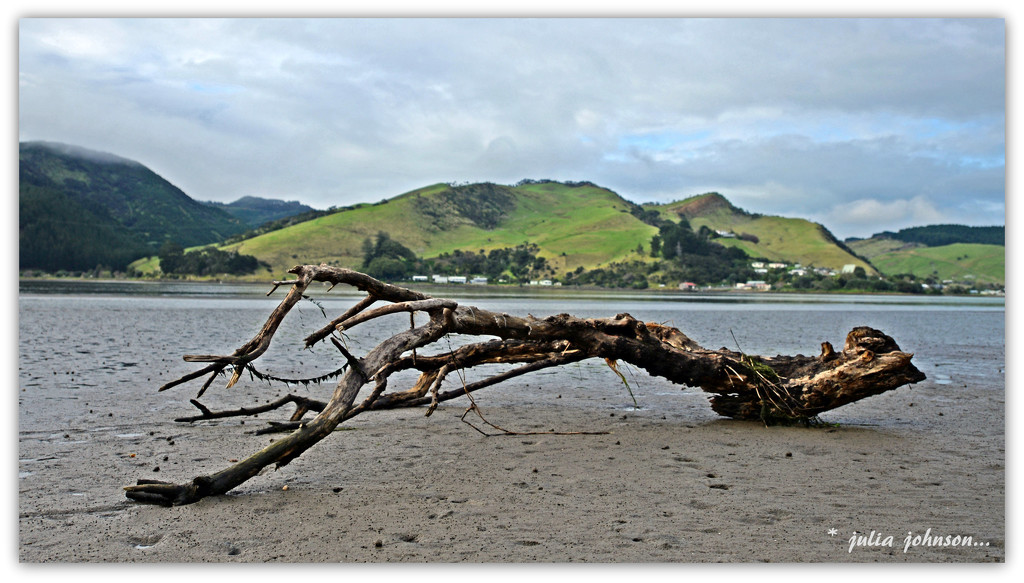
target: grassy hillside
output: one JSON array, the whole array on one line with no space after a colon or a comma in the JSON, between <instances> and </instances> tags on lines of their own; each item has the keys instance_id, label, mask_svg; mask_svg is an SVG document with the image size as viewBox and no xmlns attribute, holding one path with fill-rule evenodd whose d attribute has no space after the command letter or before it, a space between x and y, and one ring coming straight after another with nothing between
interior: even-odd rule
<instances>
[{"instance_id":1,"label":"grassy hillside","mask_svg":"<svg viewBox=\"0 0 1024 583\"><path fill-rule=\"evenodd\" d=\"M581 267L588 270L628 261L655 262L650 256L651 239L659 230L637 217L653 222L650 211L674 221L686 216L695 231L702 226L743 234L745 238L717 238L716 243L741 249L750 256L836 269L851 263L876 273L869 263L855 257L822 226L805 220L753 215L735 207L719 194L703 195L667 205L645 205L646 214L615 193L592 184L525 181L513 187L493 184L432 185L374 204L362 204L221 247L266 261L278 277L296 263L324 263L359 269L363 258L363 242L383 231L422 258L433 258L456 251L487 251L529 243L539 246L539 255L546 259L556 278ZM153 270L156 263L149 261L134 265L140 271Z\"/></svg>"},{"instance_id":2,"label":"grassy hillside","mask_svg":"<svg viewBox=\"0 0 1024 583\"><path fill-rule=\"evenodd\" d=\"M759 215L748 213L734 206L718 193L708 193L665 205L645 205L645 208L657 210L663 217L676 221L680 217L686 217L695 231L704 225L713 230L730 231L738 235L752 235L756 241L733 238L717 238L716 242L726 246L738 247L753 257L761 257L771 260L795 262L808 266L839 269L848 264L860 265L870 274L878 273L870 264L856 257L844 249L826 229L819 224L803 219Z\"/></svg>"},{"instance_id":3,"label":"grassy hillside","mask_svg":"<svg viewBox=\"0 0 1024 583\"><path fill-rule=\"evenodd\" d=\"M921 278L933 277L939 280L971 280L981 283L1005 284L1005 247L996 245L959 243L935 247L904 247L881 253L872 258L872 262L885 274L896 274L909 273Z\"/></svg>"},{"instance_id":4,"label":"grassy hillside","mask_svg":"<svg viewBox=\"0 0 1024 583\"><path fill-rule=\"evenodd\" d=\"M917 243L910 243L893 239L886 237L873 237L869 239L847 241L847 245L859 255L873 261L874 263L874 258L887 253L924 247L924 245Z\"/></svg>"},{"instance_id":5,"label":"grassy hillside","mask_svg":"<svg viewBox=\"0 0 1024 583\"><path fill-rule=\"evenodd\" d=\"M457 250L487 250L514 246L527 242L536 244L557 274L581 266L587 269L617 261L648 258L635 252L638 245L646 247L657 229L641 222L630 214L631 205L615 193L591 184L571 185L543 182L511 187L495 185L470 185L454 187L444 184L428 186L373 205L363 205L272 232L227 247L270 263L276 274L296 264L325 262L347 267L358 267L362 259L362 242L382 230L423 258Z\"/></svg>"}]
</instances>

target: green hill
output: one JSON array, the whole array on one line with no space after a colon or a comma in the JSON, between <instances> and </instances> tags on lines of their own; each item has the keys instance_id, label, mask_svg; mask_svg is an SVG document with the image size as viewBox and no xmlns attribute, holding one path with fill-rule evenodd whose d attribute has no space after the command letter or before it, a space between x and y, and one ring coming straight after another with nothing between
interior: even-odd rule
<instances>
[{"instance_id":1,"label":"green hill","mask_svg":"<svg viewBox=\"0 0 1024 583\"><path fill-rule=\"evenodd\" d=\"M855 251L858 255L872 260L876 257L883 254L924 247L924 244L907 242L880 236L875 236L871 238L859 240L849 238L846 242L849 247Z\"/></svg>"},{"instance_id":2,"label":"green hill","mask_svg":"<svg viewBox=\"0 0 1024 583\"><path fill-rule=\"evenodd\" d=\"M26 142L19 145L19 189L20 257L22 269L69 270L91 268L101 263L116 269L124 269L125 255L141 256L169 239L187 246L213 243L246 229L244 224L224 211L196 201L141 164L112 155L63 144L44 142Z\"/></svg>"},{"instance_id":3,"label":"green hill","mask_svg":"<svg viewBox=\"0 0 1024 583\"><path fill-rule=\"evenodd\" d=\"M696 230L702 225L746 235L744 239L719 237L715 242L739 248L751 256L837 269L849 263L864 266L870 274L876 271L866 262L851 255L824 227L805 220L752 215L736 208L720 195L704 195L668 205L645 205L642 209L613 192L590 183L562 183L550 181L524 181L512 187L488 183L459 185L435 184L376 203L359 205L223 246L269 263L274 273L281 273L297 263L322 263L358 268L363 260L363 242L382 231L423 258L433 258L458 251L486 251L534 243L556 277L581 268L588 270L629 261L654 262L649 253L652 236L659 233L651 214L675 220L685 215ZM154 268L153 262L136 266L140 269Z\"/></svg>"},{"instance_id":4,"label":"green hill","mask_svg":"<svg viewBox=\"0 0 1024 583\"><path fill-rule=\"evenodd\" d=\"M884 253L873 258L873 262L883 273L890 274L910 273L920 278L934 277L936 280L973 281L984 284L986 283L1005 284L1005 246L965 243L958 243L936 247L921 247Z\"/></svg>"},{"instance_id":5,"label":"green hill","mask_svg":"<svg viewBox=\"0 0 1024 583\"><path fill-rule=\"evenodd\" d=\"M861 255L869 258L876 267L886 275L911 274L921 279L933 278L937 280L969 281L1005 285L1005 247L1001 245L962 243L928 247L920 243L909 243L882 236L877 236L870 239L852 242L848 244Z\"/></svg>"},{"instance_id":6,"label":"green hill","mask_svg":"<svg viewBox=\"0 0 1024 583\"><path fill-rule=\"evenodd\" d=\"M753 215L736 208L719 194L705 195L666 205L637 206L611 191L588 182L523 181L513 187L488 183L459 185L435 184L372 204L356 205L221 247L266 261L276 275L299 263L322 263L359 269L364 256L363 243L383 231L422 258L433 258L458 251L490 251L529 243L537 246L555 278L581 268L588 270L625 262L656 262L649 254L652 236L659 234L656 217L678 221L684 215L696 231L701 225L742 234L744 238L718 237L715 242L742 250L750 256L836 269L851 263L863 266L870 274L875 272L870 264L850 254L823 226L805 220ZM155 269L154 261L136 263L135 267L142 271Z\"/></svg>"},{"instance_id":7,"label":"green hill","mask_svg":"<svg viewBox=\"0 0 1024 583\"><path fill-rule=\"evenodd\" d=\"M848 263L863 267L870 275L878 272L868 261L855 256L852 251L839 241L822 225L803 219L761 215L749 213L732 205L725 197L717 193L708 193L665 205L646 204L643 208L657 211L661 216L674 220L684 216L695 230L705 226L714 231L728 232L734 235L717 238L715 242L728 246L740 248L750 256L776 261L799 263L805 266L840 269Z\"/></svg>"},{"instance_id":8,"label":"green hill","mask_svg":"<svg viewBox=\"0 0 1024 583\"><path fill-rule=\"evenodd\" d=\"M226 247L256 257L270 264L276 274L298 263L319 262L357 268L362 260L362 242L383 230L419 256L429 258L459 250L487 251L529 243L536 244L556 274L582 267L588 269L618 261L651 259L636 252L638 244L646 247L657 229L640 221L629 212L634 206L613 192L589 183L565 184L545 181L506 186L486 183L457 186L438 184L421 188L375 204L364 204L258 236Z\"/></svg>"}]
</instances>

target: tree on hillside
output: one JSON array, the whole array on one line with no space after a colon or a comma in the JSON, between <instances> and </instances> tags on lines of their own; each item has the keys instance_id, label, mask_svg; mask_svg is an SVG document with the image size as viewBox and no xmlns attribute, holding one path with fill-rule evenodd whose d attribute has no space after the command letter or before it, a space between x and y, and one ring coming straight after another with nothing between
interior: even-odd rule
<instances>
[{"instance_id":1,"label":"tree on hillside","mask_svg":"<svg viewBox=\"0 0 1024 583\"><path fill-rule=\"evenodd\" d=\"M660 256L661 252L661 239L660 235L654 235L650 242L650 257L656 257Z\"/></svg>"},{"instance_id":2,"label":"tree on hillside","mask_svg":"<svg viewBox=\"0 0 1024 583\"><path fill-rule=\"evenodd\" d=\"M181 245L173 241L165 241L158 252L158 256L161 270L166 274L176 273L183 264L184 254L184 250Z\"/></svg>"},{"instance_id":3,"label":"tree on hillside","mask_svg":"<svg viewBox=\"0 0 1024 583\"><path fill-rule=\"evenodd\" d=\"M695 233L685 218L681 218L679 222L664 221L659 228L659 232L651 239L651 256L665 258L665 275L670 279L680 281L692 281L701 285L726 283L731 284L749 279L753 274L748 264L748 256L741 250L734 247L726 247L712 240L712 230L704 228Z\"/></svg>"},{"instance_id":4,"label":"tree on hillside","mask_svg":"<svg viewBox=\"0 0 1024 583\"><path fill-rule=\"evenodd\" d=\"M390 234L380 230L373 241L369 238L365 239L362 246L363 254L363 261L362 268L370 275L387 280L398 280L405 279L413 270L417 259L415 253L405 246L391 238Z\"/></svg>"}]
</instances>

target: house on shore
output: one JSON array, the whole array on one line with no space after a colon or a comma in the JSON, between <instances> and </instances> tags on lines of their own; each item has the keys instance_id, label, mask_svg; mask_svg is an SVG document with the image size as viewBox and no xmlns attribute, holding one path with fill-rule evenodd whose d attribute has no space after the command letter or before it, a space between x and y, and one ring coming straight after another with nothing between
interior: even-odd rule
<instances>
[{"instance_id":1,"label":"house on shore","mask_svg":"<svg viewBox=\"0 0 1024 583\"><path fill-rule=\"evenodd\" d=\"M763 291L767 291L771 289L771 285L762 280L749 280L745 283L736 283L736 289L740 290Z\"/></svg>"}]
</instances>

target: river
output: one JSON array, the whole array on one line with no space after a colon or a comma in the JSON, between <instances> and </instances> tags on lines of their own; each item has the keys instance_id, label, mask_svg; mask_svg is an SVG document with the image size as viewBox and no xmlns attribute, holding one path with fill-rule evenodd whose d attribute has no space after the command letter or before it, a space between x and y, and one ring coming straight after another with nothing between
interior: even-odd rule
<instances>
[{"instance_id":1,"label":"river","mask_svg":"<svg viewBox=\"0 0 1024 583\"><path fill-rule=\"evenodd\" d=\"M855 326L872 326L892 336L905 351L916 353L914 362L928 377L915 398L956 400L969 394L999 401L988 411L1002 411L1005 381L1005 303L1003 298L866 295L794 295L751 293L702 294L652 291L633 292L466 286L428 287L425 293L500 312L541 317L564 312L587 317L604 317L626 312L642 320L674 325L705 347L739 349L748 354L817 354L823 340L840 347L847 332ZM162 282L42 280L19 283L19 382L22 389L51 404L82 401L108 407L127 399L147 404L152 411L190 412L187 399L201 382L158 394L155 387L197 368L181 360L183 354L228 354L253 336L285 293L282 289L267 298L268 285ZM628 391L602 362L587 362L523 378L530 390L489 388L491 404L521 404L565 396L564 406L633 408L632 392L641 407L694 414L698 419L714 417L700 391L685 390L639 371L627 370ZM269 352L256 363L261 370L282 377L312 377L340 366L337 351L328 344L302 351L300 339L340 313L360 297L353 290L314 288L289 316ZM407 315L356 329L346 340L356 353L370 348L387 335L409 324ZM67 424L68 409L60 406L20 407L21 427ZM212 389L204 399L237 407L237 400L266 400L266 384L246 378L231 395ZM291 391L323 396L330 388L288 387ZM865 421L838 411L828 415L845 422ZM870 423L895 423L884 414Z\"/></svg>"}]
</instances>

